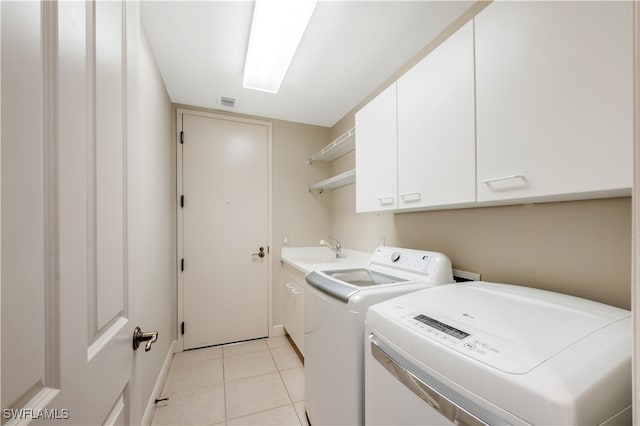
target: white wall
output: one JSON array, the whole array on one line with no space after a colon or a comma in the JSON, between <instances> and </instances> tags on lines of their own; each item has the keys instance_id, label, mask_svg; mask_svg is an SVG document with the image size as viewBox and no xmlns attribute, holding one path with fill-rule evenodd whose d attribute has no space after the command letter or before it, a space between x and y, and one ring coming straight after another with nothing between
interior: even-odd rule
<instances>
[{"instance_id":1,"label":"white wall","mask_svg":"<svg viewBox=\"0 0 640 426\"><path fill-rule=\"evenodd\" d=\"M158 395L152 394L168 353L177 337L176 260L176 149L173 129L174 120L170 101L144 32L140 30L137 46L137 61L134 75L129 76L131 83L135 85L137 93L132 102L137 120L135 132L137 139L131 146L135 152L130 152L130 158L133 163L130 169L131 177L130 202L133 213L131 235L133 252L130 257L132 296L132 311L136 313L137 325L145 331L159 331L158 340L149 352L137 351L135 372L142 411Z\"/></svg>"},{"instance_id":2,"label":"white wall","mask_svg":"<svg viewBox=\"0 0 640 426\"><path fill-rule=\"evenodd\" d=\"M329 129L320 127L296 123L273 120L273 217L272 221L273 243L271 252L273 292L273 310L272 314L273 324L282 324L282 293L280 256L283 238L286 234L289 240L289 246L311 246L318 245L320 239L325 239L329 233L332 199L330 190L322 194L308 192L305 187L324 179L330 174L330 166L321 163L307 164L307 159L329 142Z\"/></svg>"}]
</instances>

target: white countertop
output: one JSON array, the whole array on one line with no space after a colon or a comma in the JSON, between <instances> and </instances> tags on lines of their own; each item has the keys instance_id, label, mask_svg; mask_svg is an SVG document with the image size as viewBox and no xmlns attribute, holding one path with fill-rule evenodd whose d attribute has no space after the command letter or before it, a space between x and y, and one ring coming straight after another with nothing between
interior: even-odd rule
<instances>
[{"instance_id":1,"label":"white countertop","mask_svg":"<svg viewBox=\"0 0 640 426\"><path fill-rule=\"evenodd\" d=\"M348 269L365 267L373 254L370 253L347 249L342 248L342 256L339 260L335 258L335 253L327 247L321 246L314 246L312 247L283 247L281 250L281 260L285 263L301 271L306 274L314 270Z\"/></svg>"}]
</instances>

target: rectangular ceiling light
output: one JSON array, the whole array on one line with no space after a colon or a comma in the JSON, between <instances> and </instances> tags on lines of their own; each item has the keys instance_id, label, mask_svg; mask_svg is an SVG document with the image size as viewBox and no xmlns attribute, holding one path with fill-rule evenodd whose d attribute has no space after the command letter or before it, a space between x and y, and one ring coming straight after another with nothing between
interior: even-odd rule
<instances>
[{"instance_id":1,"label":"rectangular ceiling light","mask_svg":"<svg viewBox=\"0 0 640 426\"><path fill-rule=\"evenodd\" d=\"M275 94L279 89L281 84L315 7L317 0L256 0L244 71L243 87Z\"/></svg>"}]
</instances>

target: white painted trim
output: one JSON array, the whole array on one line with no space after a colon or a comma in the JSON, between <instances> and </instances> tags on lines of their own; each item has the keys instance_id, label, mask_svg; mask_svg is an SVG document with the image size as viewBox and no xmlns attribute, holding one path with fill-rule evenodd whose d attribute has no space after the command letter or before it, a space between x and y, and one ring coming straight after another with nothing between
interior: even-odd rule
<instances>
[{"instance_id":1,"label":"white painted trim","mask_svg":"<svg viewBox=\"0 0 640 426\"><path fill-rule=\"evenodd\" d=\"M184 340L181 331L181 324L184 320L184 309L183 301L184 297L183 284L183 275L180 266L180 260L183 254L183 243L182 239L183 229L183 210L180 205L180 198L182 194L183 178L182 180L183 170L182 166L183 160L183 156L182 145L180 141L183 124L182 116L185 110L177 109L176 114L176 206L177 211L176 218L177 222L176 231L176 250L177 296L177 346L176 351L181 352L184 350Z\"/></svg>"},{"instance_id":2,"label":"white painted trim","mask_svg":"<svg viewBox=\"0 0 640 426\"><path fill-rule=\"evenodd\" d=\"M46 323L45 328L45 375L44 386L52 388L60 388L61 384L60 335L60 284L58 279L59 273L59 227L58 138L58 72L58 5L54 2L43 2L42 6L43 60L44 67L43 72L44 133L43 137L44 167L45 257L45 279L44 286Z\"/></svg>"},{"instance_id":3,"label":"white painted trim","mask_svg":"<svg viewBox=\"0 0 640 426\"><path fill-rule=\"evenodd\" d=\"M48 387L44 387L31 398L21 409L24 410L31 410L31 412L36 413L47 408L48 406L60 392L60 390ZM28 415L23 418L13 418L6 422L5 426L26 425L30 424L32 420Z\"/></svg>"},{"instance_id":4,"label":"white painted trim","mask_svg":"<svg viewBox=\"0 0 640 426\"><path fill-rule=\"evenodd\" d=\"M271 326L270 330L271 330L269 337L275 337L284 336L286 335L283 324L278 324L280 325L275 325Z\"/></svg>"},{"instance_id":5,"label":"white painted trim","mask_svg":"<svg viewBox=\"0 0 640 426\"><path fill-rule=\"evenodd\" d=\"M124 395L121 394L104 423L103 426L115 426L118 420L123 414L125 407Z\"/></svg>"},{"instance_id":6,"label":"white painted trim","mask_svg":"<svg viewBox=\"0 0 640 426\"><path fill-rule=\"evenodd\" d=\"M273 166L273 154L272 131L272 122L266 122L268 131L267 162L267 172L268 198L267 202L268 206L268 236L268 257L269 261L267 263L268 273L268 330L271 331L273 326L273 264L276 257L273 251Z\"/></svg>"},{"instance_id":7,"label":"white painted trim","mask_svg":"<svg viewBox=\"0 0 640 426\"><path fill-rule=\"evenodd\" d=\"M99 336L89 347L87 351L87 359L89 363L93 358L95 356L102 351L102 350L113 338L117 336L122 329L128 324L129 320L124 317L119 317L116 321Z\"/></svg>"},{"instance_id":8,"label":"white painted trim","mask_svg":"<svg viewBox=\"0 0 640 426\"><path fill-rule=\"evenodd\" d=\"M155 409L155 399L160 396L164 387L170 369L174 354L177 348L177 340L174 340L170 346L152 392L141 419L141 425L146 426L150 425L152 420Z\"/></svg>"},{"instance_id":9,"label":"white painted trim","mask_svg":"<svg viewBox=\"0 0 640 426\"><path fill-rule=\"evenodd\" d=\"M177 153L176 158L177 166L176 170L177 176L176 198L177 202L177 276L178 294L177 319L177 347L176 352L182 352L184 348L184 340L180 330L181 324L184 320L184 287L183 276L180 270L180 260L183 256L183 212L179 201L182 194L182 184L183 158L182 145L180 141L180 135L183 129L182 115L186 114L209 118L266 126L268 134L267 156L268 206L268 237L269 256L274 256L273 250L273 175L273 153L272 122L264 120L259 120L186 108L176 108L176 139ZM269 260L268 265L268 332L272 332L273 322L273 261Z\"/></svg>"}]
</instances>

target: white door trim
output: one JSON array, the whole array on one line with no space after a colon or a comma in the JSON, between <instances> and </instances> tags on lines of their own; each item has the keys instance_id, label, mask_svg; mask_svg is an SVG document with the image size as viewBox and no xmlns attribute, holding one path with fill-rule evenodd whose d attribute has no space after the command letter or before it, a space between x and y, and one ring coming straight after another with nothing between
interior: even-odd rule
<instances>
[{"instance_id":1,"label":"white door trim","mask_svg":"<svg viewBox=\"0 0 640 426\"><path fill-rule=\"evenodd\" d=\"M141 426L147 426L151 425L156 406L155 404L156 398L160 398L167 379L178 341L174 340L169 347L164 362L156 380L154 387L146 404L143 408L143 413L140 422Z\"/></svg>"},{"instance_id":2,"label":"white door trim","mask_svg":"<svg viewBox=\"0 0 640 426\"><path fill-rule=\"evenodd\" d=\"M272 229L272 211L272 126L271 122L189 109L183 108L177 108L176 112L177 188L176 194L177 204L177 264L178 282L177 333L177 338L176 352L182 352L184 347L184 340L181 331L181 324L184 320L184 283L180 262L183 257L183 211L180 205L180 199L183 189L182 175L183 169L183 157L181 140L182 124L182 116L186 114L209 118L231 121L240 123L262 125L267 127L268 135L267 159L268 213L268 238L267 245L270 251L269 256L273 256L270 250L273 246ZM272 308L273 304L272 261L267 261L268 273L268 321L269 335L273 335L273 319Z\"/></svg>"}]
</instances>

